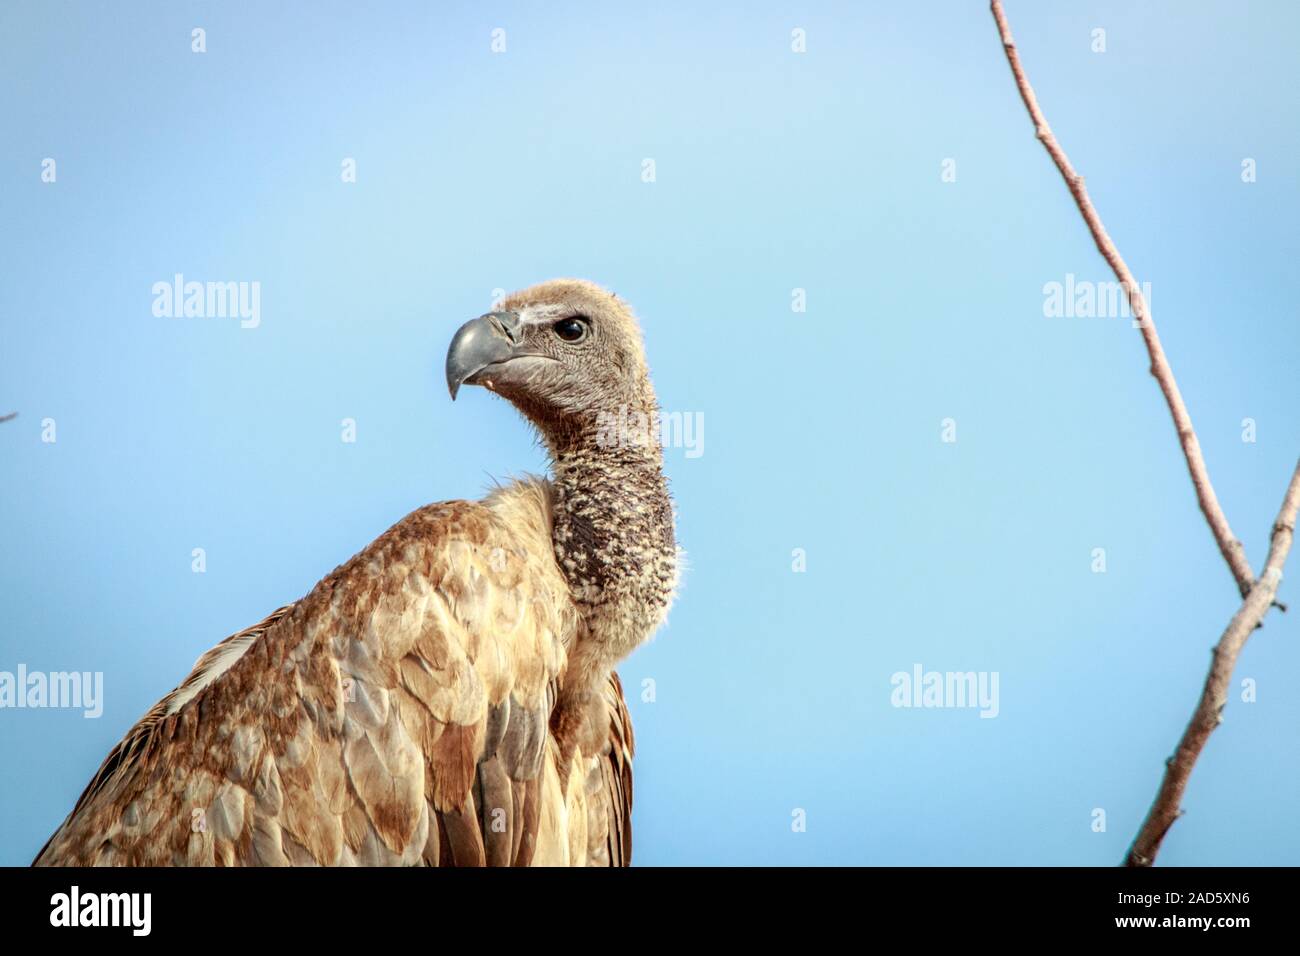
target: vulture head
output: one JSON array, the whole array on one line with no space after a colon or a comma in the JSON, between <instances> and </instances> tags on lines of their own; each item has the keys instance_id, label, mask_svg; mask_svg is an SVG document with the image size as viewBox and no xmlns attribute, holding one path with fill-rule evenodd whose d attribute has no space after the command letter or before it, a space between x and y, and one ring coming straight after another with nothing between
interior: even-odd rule
<instances>
[{"instance_id":1,"label":"vulture head","mask_svg":"<svg viewBox=\"0 0 1300 956\"><path fill-rule=\"evenodd\" d=\"M464 324L454 336L446 360L447 383L453 399L462 383L480 385L511 401L539 431L551 453L550 508L553 553L582 612L584 638L568 650L564 690L552 726L562 741L580 733L579 724L595 733L601 722L586 719L599 711L597 690L611 669L662 624L676 588L678 568L672 502L662 470L661 445L651 431L638 431L659 418L637 322L628 305L611 293L587 281L560 278L507 296L500 308ZM610 416L634 423L611 441Z\"/></svg>"},{"instance_id":2,"label":"vulture head","mask_svg":"<svg viewBox=\"0 0 1300 956\"><path fill-rule=\"evenodd\" d=\"M453 338L446 359L447 382L453 401L462 384L480 385L511 401L539 430L555 452L586 443L596 434L596 421L601 411L616 413L622 407L649 414L655 407L640 331L630 308L618 297L591 282L559 278L507 296L499 309L465 323Z\"/></svg>"}]
</instances>

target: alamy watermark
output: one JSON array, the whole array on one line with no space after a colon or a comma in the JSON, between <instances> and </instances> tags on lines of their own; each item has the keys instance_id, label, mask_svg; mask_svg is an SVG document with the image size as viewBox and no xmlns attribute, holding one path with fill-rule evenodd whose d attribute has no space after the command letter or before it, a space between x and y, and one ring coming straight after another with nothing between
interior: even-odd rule
<instances>
[{"instance_id":1,"label":"alamy watermark","mask_svg":"<svg viewBox=\"0 0 1300 956\"><path fill-rule=\"evenodd\" d=\"M1049 318L1132 318L1133 314L1130 301L1128 284L1116 281L1098 282L1087 280L1076 280L1074 273L1067 273L1064 282L1052 281L1043 285L1042 290L1044 296L1043 315ZM1152 308L1152 290L1149 282L1142 283L1140 290L1149 312Z\"/></svg>"},{"instance_id":2,"label":"alamy watermark","mask_svg":"<svg viewBox=\"0 0 1300 956\"><path fill-rule=\"evenodd\" d=\"M241 328L252 329L260 326L260 281L201 282L185 280L183 274L176 273L171 282L161 281L154 283L151 290L154 297L152 309L154 317L187 318L239 318Z\"/></svg>"},{"instance_id":3,"label":"alamy watermark","mask_svg":"<svg viewBox=\"0 0 1300 956\"><path fill-rule=\"evenodd\" d=\"M28 671L26 665L19 663L16 672L0 671L0 708L55 708L82 709L84 718L91 719L99 718L103 711L103 672L52 672Z\"/></svg>"},{"instance_id":4,"label":"alamy watermark","mask_svg":"<svg viewBox=\"0 0 1300 956\"><path fill-rule=\"evenodd\" d=\"M951 672L925 671L920 663L916 663L911 672L899 671L891 675L891 705L897 708L978 708L980 718L996 718L1000 712L999 693L999 672Z\"/></svg>"},{"instance_id":5,"label":"alamy watermark","mask_svg":"<svg viewBox=\"0 0 1300 956\"><path fill-rule=\"evenodd\" d=\"M645 447L654 442L665 448L683 448L687 459L700 458L704 452L704 417L702 412L657 412L652 415L638 410L629 410L628 405L621 405L616 411L602 410L597 415L597 444L603 448Z\"/></svg>"},{"instance_id":6,"label":"alamy watermark","mask_svg":"<svg viewBox=\"0 0 1300 956\"><path fill-rule=\"evenodd\" d=\"M151 929L151 892L82 892L79 886L74 884L67 893L55 893L50 899L51 910L48 923L54 927L129 927L135 937L149 936Z\"/></svg>"}]
</instances>

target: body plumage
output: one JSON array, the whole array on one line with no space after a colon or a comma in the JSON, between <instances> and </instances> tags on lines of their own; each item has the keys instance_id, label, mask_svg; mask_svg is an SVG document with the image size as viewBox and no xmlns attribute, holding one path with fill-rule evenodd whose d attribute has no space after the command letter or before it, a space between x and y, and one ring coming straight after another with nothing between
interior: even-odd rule
<instances>
[{"instance_id":1,"label":"body plumage","mask_svg":"<svg viewBox=\"0 0 1300 956\"><path fill-rule=\"evenodd\" d=\"M219 644L200 659L190 677L154 707L117 746L36 860L36 865L626 865L630 860L633 735L615 665L652 634L666 616L678 580L673 515L657 443L608 443L595 426L600 414L620 403L655 409L636 323L622 301L589 283L563 279L517 293L495 313L462 326L448 355L448 385L481 384L509 399L533 422L552 454L554 478L516 481L477 501L451 501L419 508L321 581L306 597Z\"/></svg>"}]
</instances>

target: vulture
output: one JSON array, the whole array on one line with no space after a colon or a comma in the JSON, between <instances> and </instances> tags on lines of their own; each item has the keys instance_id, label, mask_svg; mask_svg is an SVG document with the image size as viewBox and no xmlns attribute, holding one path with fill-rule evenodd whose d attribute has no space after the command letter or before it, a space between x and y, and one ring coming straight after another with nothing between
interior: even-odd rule
<instances>
[{"instance_id":1,"label":"vulture","mask_svg":"<svg viewBox=\"0 0 1300 956\"><path fill-rule=\"evenodd\" d=\"M550 476L513 481L477 501L453 500L416 509L297 600L203 653L187 678L152 708L111 752L34 865L456 865L626 865L630 863L633 732L615 666L663 623L677 587L678 551L660 444L648 435L610 434L609 415L659 416L636 318L622 299L586 281L564 278L517 292L455 332L445 362L451 399L463 384L479 385L510 401L536 429L550 456Z\"/></svg>"}]
</instances>

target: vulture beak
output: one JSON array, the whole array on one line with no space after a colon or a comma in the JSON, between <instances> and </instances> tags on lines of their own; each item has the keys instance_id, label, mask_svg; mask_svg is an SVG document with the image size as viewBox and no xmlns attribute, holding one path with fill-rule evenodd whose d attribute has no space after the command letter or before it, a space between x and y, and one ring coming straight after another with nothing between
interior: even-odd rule
<instances>
[{"instance_id":1,"label":"vulture beak","mask_svg":"<svg viewBox=\"0 0 1300 956\"><path fill-rule=\"evenodd\" d=\"M479 373L492 366L526 354L520 351L522 340L522 328L519 316L513 312L491 312L465 323L456 333L450 345L446 359L446 378L451 397L454 402L461 384L478 384Z\"/></svg>"}]
</instances>

